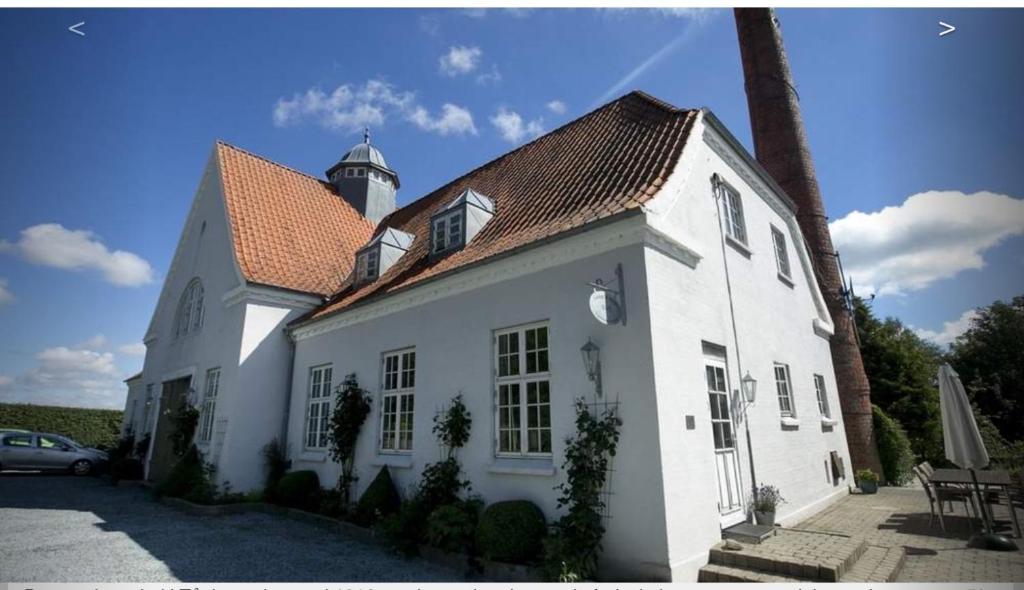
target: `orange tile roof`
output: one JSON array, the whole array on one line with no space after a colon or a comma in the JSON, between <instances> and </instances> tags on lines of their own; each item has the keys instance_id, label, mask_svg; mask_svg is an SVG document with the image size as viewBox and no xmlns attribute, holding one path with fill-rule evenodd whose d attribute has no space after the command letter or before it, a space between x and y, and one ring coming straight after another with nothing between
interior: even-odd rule
<instances>
[{"instance_id":1,"label":"orange tile roof","mask_svg":"<svg viewBox=\"0 0 1024 590\"><path fill-rule=\"evenodd\" d=\"M641 92L632 92L476 169L389 215L378 224L378 232L389 226L417 236L410 250L376 281L354 289L349 282L324 305L296 321L295 325L337 313L352 305L377 298L430 279L635 208L652 199L672 172L699 111L680 109ZM493 199L497 213L463 249L444 258L431 261L428 254L430 216L469 187Z\"/></svg>"},{"instance_id":2,"label":"orange tile roof","mask_svg":"<svg viewBox=\"0 0 1024 590\"><path fill-rule=\"evenodd\" d=\"M331 184L255 155L218 140L216 145L226 206L236 258L246 281L324 296L337 292L351 272L355 251L370 240L374 226L337 193Z\"/></svg>"}]
</instances>

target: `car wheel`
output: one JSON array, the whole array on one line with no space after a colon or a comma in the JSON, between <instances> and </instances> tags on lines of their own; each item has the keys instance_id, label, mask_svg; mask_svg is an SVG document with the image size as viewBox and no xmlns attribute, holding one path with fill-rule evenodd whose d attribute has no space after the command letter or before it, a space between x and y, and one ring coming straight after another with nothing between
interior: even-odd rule
<instances>
[{"instance_id":1,"label":"car wheel","mask_svg":"<svg viewBox=\"0 0 1024 590\"><path fill-rule=\"evenodd\" d=\"M80 476L84 476L89 474L92 470L92 464L90 461L83 459L76 461L72 464L71 469L74 475Z\"/></svg>"}]
</instances>

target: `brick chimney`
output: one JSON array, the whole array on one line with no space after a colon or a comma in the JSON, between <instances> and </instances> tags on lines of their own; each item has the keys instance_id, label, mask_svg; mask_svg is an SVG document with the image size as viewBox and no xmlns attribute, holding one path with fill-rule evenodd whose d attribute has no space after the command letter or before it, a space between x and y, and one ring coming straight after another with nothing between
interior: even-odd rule
<instances>
[{"instance_id":1,"label":"brick chimney","mask_svg":"<svg viewBox=\"0 0 1024 590\"><path fill-rule=\"evenodd\" d=\"M854 469L869 468L882 475L873 431L869 383L864 368L851 315L845 304L841 277L828 226L828 221L817 181L811 153L802 121L799 104L775 12L769 8L736 8L734 12L738 34L756 159L797 204L799 225L807 242L820 286L835 327L830 343L844 423Z\"/></svg>"}]
</instances>

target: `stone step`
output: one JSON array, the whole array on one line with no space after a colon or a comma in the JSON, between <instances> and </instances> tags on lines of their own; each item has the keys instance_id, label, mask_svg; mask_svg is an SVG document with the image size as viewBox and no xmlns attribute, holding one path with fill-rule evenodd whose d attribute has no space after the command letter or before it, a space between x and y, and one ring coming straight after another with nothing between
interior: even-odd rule
<instances>
[{"instance_id":1,"label":"stone step","mask_svg":"<svg viewBox=\"0 0 1024 590\"><path fill-rule=\"evenodd\" d=\"M745 569L736 567L708 563L699 571L698 582L760 583L806 583L805 579Z\"/></svg>"},{"instance_id":2,"label":"stone step","mask_svg":"<svg viewBox=\"0 0 1024 590\"><path fill-rule=\"evenodd\" d=\"M744 570L755 573L780 576L807 581L838 582L854 565L868 548L863 540L837 534L787 529L779 529L777 534L757 544L740 543L741 550L727 550L723 541L709 551L709 564Z\"/></svg>"},{"instance_id":3,"label":"stone step","mask_svg":"<svg viewBox=\"0 0 1024 590\"><path fill-rule=\"evenodd\" d=\"M841 577L840 582L847 583L894 582L903 566L905 559L905 550L901 547L887 547L869 546L853 566Z\"/></svg>"}]
</instances>

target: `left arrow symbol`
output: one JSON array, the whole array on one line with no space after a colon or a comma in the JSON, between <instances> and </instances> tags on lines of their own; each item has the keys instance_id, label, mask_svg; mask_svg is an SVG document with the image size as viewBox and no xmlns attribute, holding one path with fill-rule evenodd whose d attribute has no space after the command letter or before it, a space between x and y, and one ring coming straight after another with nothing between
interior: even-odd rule
<instances>
[{"instance_id":1,"label":"left arrow symbol","mask_svg":"<svg viewBox=\"0 0 1024 590\"><path fill-rule=\"evenodd\" d=\"M84 31L78 29L83 26L84 26L85 22L83 21L69 27L68 28L69 31L76 34L81 36L85 36Z\"/></svg>"}]
</instances>

